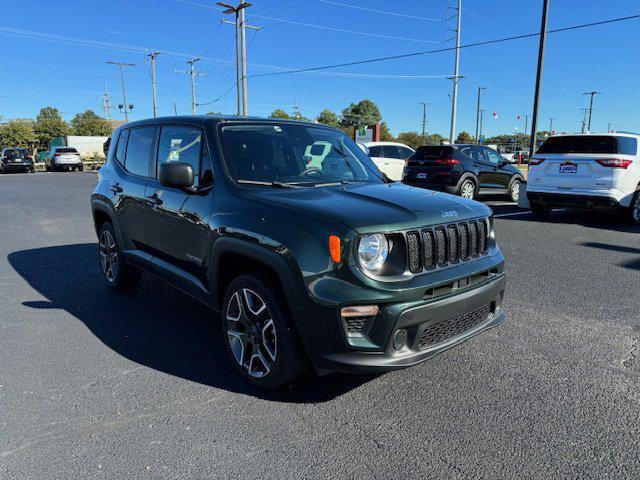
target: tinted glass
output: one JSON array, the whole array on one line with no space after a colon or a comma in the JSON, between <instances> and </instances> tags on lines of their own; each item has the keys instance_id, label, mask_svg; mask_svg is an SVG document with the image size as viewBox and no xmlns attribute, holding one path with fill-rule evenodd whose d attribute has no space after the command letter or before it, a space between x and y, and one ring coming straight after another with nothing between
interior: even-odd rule
<instances>
[{"instance_id":1,"label":"tinted glass","mask_svg":"<svg viewBox=\"0 0 640 480\"><path fill-rule=\"evenodd\" d=\"M627 155L637 155L637 139L630 137L617 137L617 153Z\"/></svg>"},{"instance_id":2,"label":"tinted glass","mask_svg":"<svg viewBox=\"0 0 640 480\"><path fill-rule=\"evenodd\" d=\"M411 156L414 152L410 149L406 147L398 147L402 157L402 159L405 159Z\"/></svg>"},{"instance_id":3,"label":"tinted glass","mask_svg":"<svg viewBox=\"0 0 640 480\"><path fill-rule=\"evenodd\" d=\"M386 145L382 147L383 157L385 158L398 159L404 159L404 158L396 145Z\"/></svg>"},{"instance_id":4,"label":"tinted glass","mask_svg":"<svg viewBox=\"0 0 640 480\"><path fill-rule=\"evenodd\" d=\"M23 149L7 149L4 151L4 155L11 158L19 157L23 157L29 154L28 153L27 151Z\"/></svg>"},{"instance_id":5,"label":"tinted glass","mask_svg":"<svg viewBox=\"0 0 640 480\"><path fill-rule=\"evenodd\" d=\"M143 127L129 130L129 139L127 145L125 164L125 168L131 173L142 176L149 176L149 164L154 144L156 131L155 127Z\"/></svg>"},{"instance_id":6,"label":"tinted glass","mask_svg":"<svg viewBox=\"0 0 640 480\"><path fill-rule=\"evenodd\" d=\"M454 149L450 146L420 146L412 156L413 159L420 160L432 159L447 158L452 158L454 154Z\"/></svg>"},{"instance_id":7,"label":"tinted glass","mask_svg":"<svg viewBox=\"0 0 640 480\"><path fill-rule=\"evenodd\" d=\"M369 147L369 156L371 157L375 157L380 158L383 156L382 153L382 147L380 146L371 146L373 147Z\"/></svg>"},{"instance_id":8,"label":"tinted glass","mask_svg":"<svg viewBox=\"0 0 640 480\"><path fill-rule=\"evenodd\" d=\"M64 148L56 148L55 152L58 153L78 153L76 149L74 148L66 147Z\"/></svg>"},{"instance_id":9,"label":"tinted glass","mask_svg":"<svg viewBox=\"0 0 640 480\"><path fill-rule=\"evenodd\" d=\"M115 158L120 164L124 165L126 148L127 144L127 140L129 135L129 129L125 130L121 130L118 141L115 153Z\"/></svg>"},{"instance_id":10,"label":"tinted glass","mask_svg":"<svg viewBox=\"0 0 640 480\"><path fill-rule=\"evenodd\" d=\"M613 154L617 153L616 137L610 136L585 135L583 136L567 136L551 137L547 139L537 152L538 153L556 154L577 153L586 153Z\"/></svg>"},{"instance_id":11,"label":"tinted glass","mask_svg":"<svg viewBox=\"0 0 640 480\"><path fill-rule=\"evenodd\" d=\"M194 186L199 186L200 159L202 143L202 132L199 128L184 126L163 126L161 131L158 149L158 166L163 163L174 162L188 163L192 166L195 175Z\"/></svg>"},{"instance_id":12,"label":"tinted glass","mask_svg":"<svg viewBox=\"0 0 640 480\"><path fill-rule=\"evenodd\" d=\"M222 127L222 142L224 157L229 173L236 181L279 182L301 185L315 185L345 181L381 183L380 173L370 159L351 138L337 130L301 124L256 123ZM320 157L307 154L314 144L322 144L328 146Z\"/></svg>"}]
</instances>

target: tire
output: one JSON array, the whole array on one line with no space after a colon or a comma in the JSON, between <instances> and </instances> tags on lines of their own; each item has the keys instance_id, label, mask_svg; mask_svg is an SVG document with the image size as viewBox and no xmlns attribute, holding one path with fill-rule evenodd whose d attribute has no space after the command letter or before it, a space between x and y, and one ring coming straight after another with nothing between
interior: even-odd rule
<instances>
[{"instance_id":1,"label":"tire","mask_svg":"<svg viewBox=\"0 0 640 480\"><path fill-rule=\"evenodd\" d=\"M222 339L232 365L245 381L259 388L274 389L291 383L307 370L309 363L305 354L282 293L270 286L275 282L267 275L258 271L235 278L228 287L223 303L222 314Z\"/></svg>"},{"instance_id":2,"label":"tire","mask_svg":"<svg viewBox=\"0 0 640 480\"><path fill-rule=\"evenodd\" d=\"M548 216L552 209L550 207L543 205L535 203L531 203L530 206L532 213L535 218L543 220L544 219L548 218Z\"/></svg>"},{"instance_id":3,"label":"tire","mask_svg":"<svg viewBox=\"0 0 640 480\"><path fill-rule=\"evenodd\" d=\"M84 172L84 168L82 164L81 166L78 167L78 171L82 172L83 170Z\"/></svg>"},{"instance_id":4,"label":"tire","mask_svg":"<svg viewBox=\"0 0 640 480\"><path fill-rule=\"evenodd\" d=\"M510 185L509 187L509 191L508 195L510 200L513 202L518 203L521 184L522 183L520 179L514 179Z\"/></svg>"},{"instance_id":5,"label":"tire","mask_svg":"<svg viewBox=\"0 0 640 480\"><path fill-rule=\"evenodd\" d=\"M631 202L629 207L627 209L627 219L630 224L635 226L640 224L640 190L637 190L634 195Z\"/></svg>"},{"instance_id":6,"label":"tire","mask_svg":"<svg viewBox=\"0 0 640 480\"><path fill-rule=\"evenodd\" d=\"M101 270L110 289L117 291L129 291L133 289L139 281L141 273L138 269L130 265L124 260L121 247L117 239L113 225L108 222L104 222L101 227L98 236L99 241L98 246L98 251Z\"/></svg>"},{"instance_id":7,"label":"tire","mask_svg":"<svg viewBox=\"0 0 640 480\"><path fill-rule=\"evenodd\" d=\"M476 183L471 179L467 177L461 184L458 190L458 195L463 198L474 199L476 194Z\"/></svg>"}]
</instances>

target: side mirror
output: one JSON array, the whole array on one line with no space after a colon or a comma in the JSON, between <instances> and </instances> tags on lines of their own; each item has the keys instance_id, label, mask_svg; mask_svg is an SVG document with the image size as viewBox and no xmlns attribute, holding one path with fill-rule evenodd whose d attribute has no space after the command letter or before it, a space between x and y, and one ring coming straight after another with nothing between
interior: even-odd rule
<instances>
[{"instance_id":1,"label":"side mirror","mask_svg":"<svg viewBox=\"0 0 640 480\"><path fill-rule=\"evenodd\" d=\"M159 180L162 186L181 188L188 188L193 186L195 174L191 165L183 162L170 162L168 163L164 163L159 166Z\"/></svg>"}]
</instances>

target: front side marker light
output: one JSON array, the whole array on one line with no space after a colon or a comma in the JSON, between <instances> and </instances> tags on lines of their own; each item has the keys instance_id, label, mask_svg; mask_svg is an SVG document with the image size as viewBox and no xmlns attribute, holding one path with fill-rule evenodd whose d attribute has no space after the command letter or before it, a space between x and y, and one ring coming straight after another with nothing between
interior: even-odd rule
<instances>
[{"instance_id":1,"label":"front side marker light","mask_svg":"<svg viewBox=\"0 0 640 480\"><path fill-rule=\"evenodd\" d=\"M376 305L365 305L361 306L355 306L343 307L341 310L341 318L366 317L372 317L377 315L379 311L379 307Z\"/></svg>"},{"instance_id":2,"label":"front side marker light","mask_svg":"<svg viewBox=\"0 0 640 480\"><path fill-rule=\"evenodd\" d=\"M341 263L341 241L339 237L335 235L331 235L329 238L329 248L331 259L336 263Z\"/></svg>"}]
</instances>

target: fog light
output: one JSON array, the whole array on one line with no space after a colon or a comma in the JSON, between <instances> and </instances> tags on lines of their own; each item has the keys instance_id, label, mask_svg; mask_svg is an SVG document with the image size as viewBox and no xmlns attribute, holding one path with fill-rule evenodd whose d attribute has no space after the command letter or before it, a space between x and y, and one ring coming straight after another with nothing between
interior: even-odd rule
<instances>
[{"instance_id":1,"label":"fog light","mask_svg":"<svg viewBox=\"0 0 640 480\"><path fill-rule=\"evenodd\" d=\"M400 329L395 332L393 339L393 346L396 350L400 350L405 347L405 346L407 342L407 331L404 329Z\"/></svg>"}]
</instances>

